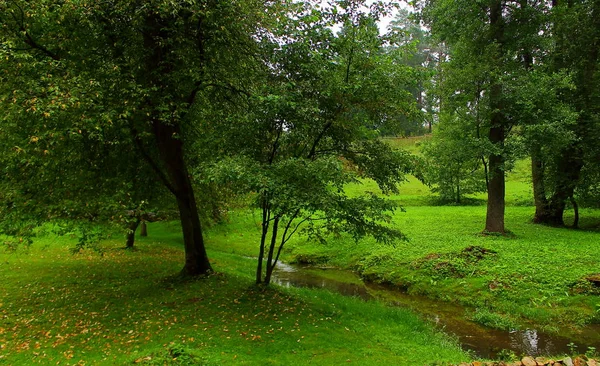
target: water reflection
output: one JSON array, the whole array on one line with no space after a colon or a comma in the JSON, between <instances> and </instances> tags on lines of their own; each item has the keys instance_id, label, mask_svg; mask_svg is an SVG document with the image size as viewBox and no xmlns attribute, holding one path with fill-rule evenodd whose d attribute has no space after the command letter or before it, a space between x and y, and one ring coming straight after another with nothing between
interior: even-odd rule
<instances>
[{"instance_id":1,"label":"water reflection","mask_svg":"<svg viewBox=\"0 0 600 366\"><path fill-rule=\"evenodd\" d=\"M477 356L485 358L496 358L499 352L503 350L509 350L519 355L539 356L569 354L570 350L568 344L573 341L579 345L579 350L585 351L588 346L600 347L600 326L589 326L583 334L582 339L576 340L559 336L546 334L533 329L514 331L503 331L487 328L466 319L468 310L457 305L437 301L424 297L415 296L380 285L363 283L354 273L332 269L320 269L279 263L273 275L273 282L285 287L293 287L322 288L348 296L358 297L364 300L378 299L393 305L410 308L428 318L444 330L457 336L463 348L474 352ZM348 279L349 283L336 280L331 277ZM325 277L326 271L330 276Z\"/></svg>"}]
</instances>

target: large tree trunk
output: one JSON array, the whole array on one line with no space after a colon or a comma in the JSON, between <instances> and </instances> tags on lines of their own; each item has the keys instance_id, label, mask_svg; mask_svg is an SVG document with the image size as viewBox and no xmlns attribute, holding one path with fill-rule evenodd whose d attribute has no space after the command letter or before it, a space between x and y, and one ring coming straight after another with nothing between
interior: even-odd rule
<instances>
[{"instance_id":1,"label":"large tree trunk","mask_svg":"<svg viewBox=\"0 0 600 366\"><path fill-rule=\"evenodd\" d=\"M144 47L148 52L146 59L145 75L149 89L161 90L148 97L149 114L153 133L158 149L158 155L162 163L162 168L155 162L150 162L165 185L175 196L179 210L185 250L185 264L181 274L188 276L202 275L212 272L205 248L197 206L191 181L184 157L183 136L180 124L186 113L187 109L182 109L177 118L168 121L158 116L163 113L159 108L165 108L164 101L161 101L163 92L170 93L176 98L176 85L168 84L174 81L168 77L173 71L172 54L171 44L169 40L170 35L166 31L165 22L177 22L176 18L164 19L151 12L147 15L143 31ZM188 107L174 107L178 108L190 108L198 89L189 90L189 95L183 96L181 100L174 100L175 104L184 104ZM203 57L203 44L200 38L199 47L199 58ZM145 154L146 160L153 160L149 155Z\"/></svg>"},{"instance_id":2,"label":"large tree trunk","mask_svg":"<svg viewBox=\"0 0 600 366\"><path fill-rule=\"evenodd\" d=\"M564 213L567 203L574 194L575 188L579 180L580 174L583 167L583 161L581 157L582 152L577 148L573 146L563 152L561 159L558 165L558 169L561 173L555 183L555 189L550 199L545 221L539 223L555 226L564 226Z\"/></svg>"},{"instance_id":3,"label":"large tree trunk","mask_svg":"<svg viewBox=\"0 0 600 366\"><path fill-rule=\"evenodd\" d=\"M574 197L572 196L571 195L570 199L574 212L574 218L572 226L572 228L577 229L579 228L579 210L578 205Z\"/></svg>"},{"instance_id":4,"label":"large tree trunk","mask_svg":"<svg viewBox=\"0 0 600 366\"><path fill-rule=\"evenodd\" d=\"M505 209L505 186L504 163L504 158L500 155L492 154L489 159L490 179L489 177L487 208L485 232L505 234L505 225L504 221ZM497 145L503 145L503 138L498 141L498 135L504 136L504 129L500 127L491 128L490 137L490 141Z\"/></svg>"},{"instance_id":5,"label":"large tree trunk","mask_svg":"<svg viewBox=\"0 0 600 366\"><path fill-rule=\"evenodd\" d=\"M170 125L160 121L153 121L154 133L159 150L160 156L166 169L174 191L179 211L183 234L185 253L185 265L181 274L192 276L206 274L212 272L205 248L200 220L197 209L197 205L187 167L184 160L183 143L181 139L181 132L178 124Z\"/></svg>"},{"instance_id":6,"label":"large tree trunk","mask_svg":"<svg viewBox=\"0 0 600 366\"><path fill-rule=\"evenodd\" d=\"M504 216L505 212L505 181L504 166L505 160L503 155L505 136L505 119L503 114L502 91L502 85L496 79L491 86L490 93L491 124L489 134L489 140L499 151L491 154L489 160L489 169L490 177L488 185L488 195L485 232L505 234ZM490 25L492 32L491 36L492 40L498 44L500 49L496 55L498 65L501 61L503 40L504 37L502 23L502 1L495 0L490 7Z\"/></svg>"}]
</instances>

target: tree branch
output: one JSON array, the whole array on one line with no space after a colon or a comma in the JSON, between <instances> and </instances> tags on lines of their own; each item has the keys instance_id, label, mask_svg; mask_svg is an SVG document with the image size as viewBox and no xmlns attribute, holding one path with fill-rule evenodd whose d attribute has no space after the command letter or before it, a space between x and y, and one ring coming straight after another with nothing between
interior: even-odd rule
<instances>
[{"instance_id":1,"label":"tree branch","mask_svg":"<svg viewBox=\"0 0 600 366\"><path fill-rule=\"evenodd\" d=\"M172 194L177 197L178 193L159 166L158 165L147 152L143 145L138 132L135 127L131 126L130 129L131 133L139 152L146 161L152 168L156 173L161 181Z\"/></svg>"},{"instance_id":2,"label":"tree branch","mask_svg":"<svg viewBox=\"0 0 600 366\"><path fill-rule=\"evenodd\" d=\"M37 49L54 60L58 61L61 59L60 56L43 46L36 42L27 30L25 26L24 20L25 16L23 9L16 3L14 4L21 14L21 19L19 20L13 12L11 14L14 20L18 25L20 31L25 37L24 42L28 45L33 49Z\"/></svg>"}]
</instances>

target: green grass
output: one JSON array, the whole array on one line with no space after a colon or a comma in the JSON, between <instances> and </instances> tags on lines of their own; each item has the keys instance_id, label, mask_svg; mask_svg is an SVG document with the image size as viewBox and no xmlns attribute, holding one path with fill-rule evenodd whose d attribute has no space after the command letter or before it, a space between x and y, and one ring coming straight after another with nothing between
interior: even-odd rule
<instances>
[{"instance_id":1,"label":"green grass","mask_svg":"<svg viewBox=\"0 0 600 366\"><path fill-rule=\"evenodd\" d=\"M368 239L355 244L350 238L333 239L326 245L299 240L291 243L286 256L292 260L296 258L359 271L367 279L407 288L409 292L464 305L474 309L470 317L481 323L500 328L537 326L549 330L577 333L576 328L589 323L600 323L600 303L597 296L600 292L585 280L586 276L600 272L600 210L581 209L581 230L540 226L530 223L534 213L529 160L519 160L507 174L506 195L506 227L512 234L506 237L481 235L486 215L485 194L467 196L468 206L441 206L427 187L411 176L400 188L400 194L388 196L405 208L406 212L396 212L393 223L408 236L409 241L390 246L380 245ZM346 187L351 196L379 190L374 182L366 180ZM417 152L419 139L386 139L393 146ZM480 259L469 258L461 251L470 246L485 248L495 252ZM568 209L565 220L571 223L573 213Z\"/></svg>"},{"instance_id":2,"label":"green grass","mask_svg":"<svg viewBox=\"0 0 600 366\"><path fill-rule=\"evenodd\" d=\"M426 135L424 136L420 136L400 138L396 137L386 137L382 139L391 146L396 149L404 149L412 153L419 153L419 148L422 142L430 138L430 135Z\"/></svg>"},{"instance_id":3,"label":"green grass","mask_svg":"<svg viewBox=\"0 0 600 366\"><path fill-rule=\"evenodd\" d=\"M584 276L600 272L598 231L572 230L539 226L530 223L532 207L509 207L507 211L507 226L514 234L508 237L484 236L480 234L485 216L485 207L408 207L407 212L395 214L395 222L411 240L392 246L379 245L369 240L357 243L347 240L332 241L326 246L307 242L295 242L289 251L291 256L317 257L329 264L358 270L367 278L408 288L411 292L475 307L484 307L501 314L508 314L518 323L524 324L575 326L600 320L596 308L598 300L592 288L585 288ZM478 260L464 259L460 252L470 246L482 247L497 252ZM600 213L586 210L584 215L600 220Z\"/></svg>"},{"instance_id":4,"label":"green grass","mask_svg":"<svg viewBox=\"0 0 600 366\"><path fill-rule=\"evenodd\" d=\"M252 285L255 261L231 252L247 253L254 244L252 235L244 235L243 229L253 225L250 215L239 215L240 221L232 223L233 230L217 227L209 235L210 259L218 274L190 282L181 282L171 276L179 271L184 259L177 224L153 224L149 226L150 237L139 239L135 252L119 249L124 245L122 238L102 242L103 255L90 249L74 255L69 252L74 242L49 236L38 239L31 248L0 254L0 275L3 280L0 294L0 365L63 364L112 365L116 364L187 365L265 364L270 365L306 364L335 365L350 362L354 364L428 364L437 361L456 363L471 358L457 347L456 342L437 331L409 311L366 302L318 290L272 288L265 291Z\"/></svg>"},{"instance_id":5,"label":"green grass","mask_svg":"<svg viewBox=\"0 0 600 366\"><path fill-rule=\"evenodd\" d=\"M252 285L260 228L260 215L246 209L230 213L230 223L213 226L206 234L211 261L218 274L191 282L179 282L173 277L183 264L182 239L177 223L156 223L149 226L150 237L138 239L136 251L122 251L123 238L102 241L100 251L86 250L73 256L70 251L76 240L47 235L36 240L30 248L22 247L14 252L0 252L0 365L49 364L72 364L105 365L137 363L150 365L297 364L337 365L348 361L355 364L445 364L469 360L470 356L459 350L455 341L438 332L411 312L317 290L272 288L264 291ZM499 328L538 327L575 335L579 326L600 321L600 293L584 277L600 271L600 210L581 210L581 231L532 225L531 187L527 161L519 161L507 176L506 227L513 233L507 237L481 235L485 219L485 195L469 196L469 206L441 206L428 188L411 176L391 198L407 210L394 215L393 221L410 239L388 247L367 239L356 243L347 237L333 238L326 244L312 243L299 236L290 241L283 260L319 263L358 271L365 279L390 284L441 301L463 304L470 310L465 316L486 325ZM346 187L350 195L379 191L372 180ZM419 139L387 139L390 144L417 152Z\"/></svg>"}]
</instances>

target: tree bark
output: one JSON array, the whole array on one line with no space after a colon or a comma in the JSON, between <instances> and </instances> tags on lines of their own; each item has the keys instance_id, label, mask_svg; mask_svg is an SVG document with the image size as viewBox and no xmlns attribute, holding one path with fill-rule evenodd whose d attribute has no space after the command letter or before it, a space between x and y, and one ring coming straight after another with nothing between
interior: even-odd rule
<instances>
[{"instance_id":1,"label":"tree bark","mask_svg":"<svg viewBox=\"0 0 600 366\"><path fill-rule=\"evenodd\" d=\"M135 240L135 233L141 221L141 219L137 217L135 221L130 223L128 227L127 237L126 242L126 248L131 250L134 246Z\"/></svg>"},{"instance_id":2,"label":"tree bark","mask_svg":"<svg viewBox=\"0 0 600 366\"><path fill-rule=\"evenodd\" d=\"M577 229L579 228L579 210L578 205L574 197L572 195L570 198L571 203L573 207L574 213L574 219L573 223L572 228Z\"/></svg>"},{"instance_id":3,"label":"tree bark","mask_svg":"<svg viewBox=\"0 0 600 366\"><path fill-rule=\"evenodd\" d=\"M271 239L268 255L266 269L266 274L264 280L264 285L269 285L271 280L272 273L274 269L276 264L273 257L277 239L279 222L279 217L276 217L274 221L272 230Z\"/></svg>"},{"instance_id":4,"label":"tree bark","mask_svg":"<svg viewBox=\"0 0 600 366\"><path fill-rule=\"evenodd\" d=\"M504 163L504 158L498 154L491 154L489 160L490 178L488 188L488 195L485 232L505 234L505 229L504 215L505 213L505 186ZM502 125L497 127L492 127L490 133L490 141L496 145L503 145L504 137L504 129Z\"/></svg>"},{"instance_id":5,"label":"tree bark","mask_svg":"<svg viewBox=\"0 0 600 366\"><path fill-rule=\"evenodd\" d=\"M490 177L488 185L488 195L485 232L505 234L505 225L504 221L505 207L505 179L504 166L505 160L503 155L505 136L505 126L506 122L503 114L502 91L502 86L498 80L494 80L490 89L490 94L491 124L489 132L489 140L499 151L493 152L489 158L489 169ZM502 1L498 0L494 0L490 8L490 19L491 37L492 41L498 44L500 49L496 55L498 65L501 63L504 33L502 22Z\"/></svg>"},{"instance_id":6,"label":"tree bark","mask_svg":"<svg viewBox=\"0 0 600 366\"><path fill-rule=\"evenodd\" d=\"M205 248L200 220L197 209L197 205L192 185L184 158L183 143L180 137L181 133L179 124L167 124L156 119L153 123L153 130L157 143L160 156L167 171L168 176L175 191L175 195L179 211L183 234L185 253L185 264L181 274L191 276L207 274L212 271Z\"/></svg>"},{"instance_id":7,"label":"tree bark","mask_svg":"<svg viewBox=\"0 0 600 366\"><path fill-rule=\"evenodd\" d=\"M258 285L262 283L262 270L266 239L268 233L270 216L270 211L266 202L266 197L263 197L262 218L262 222L261 227L262 227L260 247L259 248L259 253L257 266L256 277L256 284Z\"/></svg>"},{"instance_id":8,"label":"tree bark","mask_svg":"<svg viewBox=\"0 0 600 366\"><path fill-rule=\"evenodd\" d=\"M148 233L147 232L147 225L146 221L142 220L140 230L140 236L145 237L147 237Z\"/></svg>"}]
</instances>

